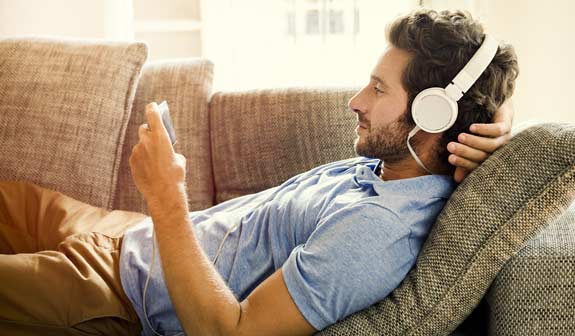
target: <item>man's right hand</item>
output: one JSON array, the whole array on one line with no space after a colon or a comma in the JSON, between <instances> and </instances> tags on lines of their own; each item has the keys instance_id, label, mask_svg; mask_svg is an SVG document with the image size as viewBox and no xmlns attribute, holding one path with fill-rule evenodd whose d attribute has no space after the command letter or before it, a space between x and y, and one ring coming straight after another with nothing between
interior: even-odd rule
<instances>
[{"instance_id":1,"label":"man's right hand","mask_svg":"<svg viewBox=\"0 0 575 336\"><path fill-rule=\"evenodd\" d=\"M508 99L499 108L493 118L493 123L481 124L471 124L470 131L477 135L465 133L458 134L458 142L450 142L447 147L450 153L449 162L455 166L454 180L459 183L463 181L466 176L488 158L495 150L508 143L511 137L510 133L513 119L514 111L512 100Z\"/></svg>"}]
</instances>

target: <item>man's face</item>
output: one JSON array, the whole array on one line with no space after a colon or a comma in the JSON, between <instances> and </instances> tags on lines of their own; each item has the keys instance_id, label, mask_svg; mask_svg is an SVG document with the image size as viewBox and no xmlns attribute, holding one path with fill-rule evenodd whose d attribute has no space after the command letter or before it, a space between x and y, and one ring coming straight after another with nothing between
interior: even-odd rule
<instances>
[{"instance_id":1,"label":"man's face","mask_svg":"<svg viewBox=\"0 0 575 336\"><path fill-rule=\"evenodd\" d=\"M350 100L348 105L353 112L357 113L358 123L356 130L358 136L354 144L356 154L362 156L382 159L388 163L402 159L409 154L406 143L407 136L411 129L407 122L406 115L408 96L401 83L401 76L411 56L405 51L392 47L388 47L379 60L370 77L369 83L354 96Z\"/></svg>"}]
</instances>

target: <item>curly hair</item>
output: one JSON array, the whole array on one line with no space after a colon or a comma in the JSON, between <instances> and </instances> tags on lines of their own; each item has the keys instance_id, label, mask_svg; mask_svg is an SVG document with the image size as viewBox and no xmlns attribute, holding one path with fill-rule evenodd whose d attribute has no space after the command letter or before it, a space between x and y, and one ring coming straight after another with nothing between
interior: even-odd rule
<instances>
[{"instance_id":1,"label":"curly hair","mask_svg":"<svg viewBox=\"0 0 575 336\"><path fill-rule=\"evenodd\" d=\"M387 27L387 39L392 46L407 51L412 57L405 69L402 78L402 83L408 94L407 122L413 127L415 123L411 115L411 106L416 94L429 87L446 87L471 58L481 45L485 37L484 28L465 11L438 11L421 8L398 18ZM512 95L519 71L517 57L511 45L500 42L495 56L488 67L458 102L458 116L454 125L448 130L444 132L439 143L439 160L453 171L454 167L448 164L449 151L445 148L450 141L457 141L458 134L468 130L471 123L486 123L491 122L494 114L501 104Z\"/></svg>"}]
</instances>

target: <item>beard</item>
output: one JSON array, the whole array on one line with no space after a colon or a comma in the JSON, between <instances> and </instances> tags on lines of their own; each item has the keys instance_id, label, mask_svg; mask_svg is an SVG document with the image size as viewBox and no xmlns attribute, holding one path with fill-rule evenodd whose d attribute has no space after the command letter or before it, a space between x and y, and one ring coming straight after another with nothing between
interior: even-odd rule
<instances>
[{"instance_id":1,"label":"beard","mask_svg":"<svg viewBox=\"0 0 575 336\"><path fill-rule=\"evenodd\" d=\"M354 145L355 153L360 156L380 159L387 163L391 163L400 161L411 155L407 147L407 136L414 126L410 126L405 112L398 119L388 125L372 128L370 122L365 132L368 134L363 134L356 138ZM412 148L418 145L412 140Z\"/></svg>"}]
</instances>

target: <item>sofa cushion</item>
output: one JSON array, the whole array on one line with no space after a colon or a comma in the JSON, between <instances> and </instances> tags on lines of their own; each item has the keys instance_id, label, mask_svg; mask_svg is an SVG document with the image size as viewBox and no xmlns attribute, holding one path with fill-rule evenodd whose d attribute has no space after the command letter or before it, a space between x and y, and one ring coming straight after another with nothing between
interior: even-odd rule
<instances>
[{"instance_id":1,"label":"sofa cushion","mask_svg":"<svg viewBox=\"0 0 575 336\"><path fill-rule=\"evenodd\" d=\"M502 267L525 243L549 223L561 215L575 197L575 124L543 124L528 129L516 135L508 145L498 150L469 176L464 181L455 191L439 216L420 252L416 264L399 287L385 299L323 330L321 335L438 335L449 334L468 316L479 302Z\"/></svg>"},{"instance_id":2,"label":"sofa cushion","mask_svg":"<svg viewBox=\"0 0 575 336\"><path fill-rule=\"evenodd\" d=\"M486 294L486 300L489 305L489 330L491 334L502 335L575 335L575 262L575 201L560 218L552 223L524 245L519 252L510 259L499 273ZM534 274L538 276L534 282Z\"/></svg>"},{"instance_id":3,"label":"sofa cushion","mask_svg":"<svg viewBox=\"0 0 575 336\"><path fill-rule=\"evenodd\" d=\"M145 44L31 37L27 38L13 38L0 40L0 126L0 180L26 180L50 189L55 190L92 205L110 209L113 204L123 141L131 110L131 106L140 72L147 55L147 48Z\"/></svg>"},{"instance_id":4,"label":"sofa cushion","mask_svg":"<svg viewBox=\"0 0 575 336\"><path fill-rule=\"evenodd\" d=\"M292 88L288 89L258 90L241 92L215 93L210 101L210 112L212 134L211 138L215 187L217 203L279 185L290 177L322 164L355 156L353 148L354 132L357 117L347 109L347 100L357 91L352 89L305 89Z\"/></svg>"},{"instance_id":5,"label":"sofa cushion","mask_svg":"<svg viewBox=\"0 0 575 336\"><path fill-rule=\"evenodd\" d=\"M190 210L199 210L212 206L214 197L210 147L210 129L208 111L208 102L211 92L213 73L213 66L210 61L199 59L182 59L169 61L156 61L145 65L138 86L133 106L132 116L129 122L123 152L117 189L116 203L113 208L147 213L145 201L134 184L129 166L129 157L133 148L138 143L138 127L146 122L145 113L145 106L152 101L160 102L166 99L168 103L177 138L174 150L187 158L186 173L189 206Z\"/></svg>"}]
</instances>

